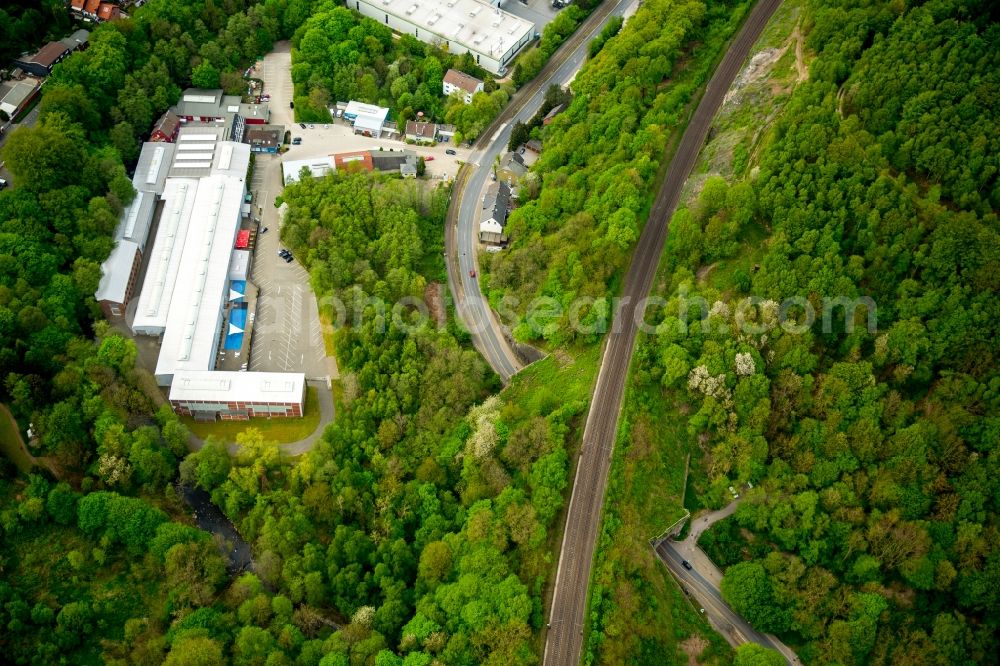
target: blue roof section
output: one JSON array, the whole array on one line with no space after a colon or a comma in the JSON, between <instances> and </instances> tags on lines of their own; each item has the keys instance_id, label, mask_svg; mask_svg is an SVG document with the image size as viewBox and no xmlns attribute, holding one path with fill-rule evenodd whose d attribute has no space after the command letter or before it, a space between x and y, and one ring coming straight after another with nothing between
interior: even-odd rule
<instances>
[{"instance_id":1,"label":"blue roof section","mask_svg":"<svg viewBox=\"0 0 1000 666\"><path fill-rule=\"evenodd\" d=\"M234 308L230 311L229 322L224 348L227 350L233 350L237 351L241 349L243 342L247 317L247 311L245 307Z\"/></svg>"},{"instance_id":2,"label":"blue roof section","mask_svg":"<svg viewBox=\"0 0 1000 666\"><path fill-rule=\"evenodd\" d=\"M229 301L236 303L244 303L245 301L244 297L246 290L246 280L232 280L230 283Z\"/></svg>"}]
</instances>

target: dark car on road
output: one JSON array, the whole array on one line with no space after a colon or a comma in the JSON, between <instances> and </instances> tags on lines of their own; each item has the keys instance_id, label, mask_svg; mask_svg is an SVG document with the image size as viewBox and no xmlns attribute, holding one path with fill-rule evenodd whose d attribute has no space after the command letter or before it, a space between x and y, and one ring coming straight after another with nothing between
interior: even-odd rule
<instances>
[{"instance_id":1,"label":"dark car on road","mask_svg":"<svg viewBox=\"0 0 1000 666\"><path fill-rule=\"evenodd\" d=\"M453 155L451 156L457 155L457 152L453 149L446 149L445 153L448 155Z\"/></svg>"},{"instance_id":2,"label":"dark car on road","mask_svg":"<svg viewBox=\"0 0 1000 666\"><path fill-rule=\"evenodd\" d=\"M689 570L692 570L692 566L688 561L684 560L682 561L682 565L685 569Z\"/></svg>"}]
</instances>

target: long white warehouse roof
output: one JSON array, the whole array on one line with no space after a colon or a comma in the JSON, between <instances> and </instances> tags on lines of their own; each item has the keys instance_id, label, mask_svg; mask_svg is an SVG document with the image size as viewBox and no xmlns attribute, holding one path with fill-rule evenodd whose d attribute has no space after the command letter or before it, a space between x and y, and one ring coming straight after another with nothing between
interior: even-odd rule
<instances>
[{"instance_id":1,"label":"long white warehouse roof","mask_svg":"<svg viewBox=\"0 0 1000 666\"><path fill-rule=\"evenodd\" d=\"M239 402L256 404L271 403L302 403L306 375L299 373L243 372L221 371L193 371L181 370L176 373L169 394L170 401L197 401L221 403Z\"/></svg>"},{"instance_id":2,"label":"long white warehouse roof","mask_svg":"<svg viewBox=\"0 0 1000 666\"><path fill-rule=\"evenodd\" d=\"M181 257L195 203L199 180L182 178L169 178L162 196L165 202L149 260L132 327L134 332L157 335L162 333L166 326L169 306L180 267Z\"/></svg>"},{"instance_id":3,"label":"long white warehouse roof","mask_svg":"<svg viewBox=\"0 0 1000 666\"><path fill-rule=\"evenodd\" d=\"M213 368L221 324L222 308L227 292L228 272L235 239L240 226L241 210L245 189L242 180L215 174L200 180L195 197L194 208L180 258L180 265L169 306L166 330L163 336L155 374L158 378L173 375L179 370L209 370Z\"/></svg>"}]
</instances>

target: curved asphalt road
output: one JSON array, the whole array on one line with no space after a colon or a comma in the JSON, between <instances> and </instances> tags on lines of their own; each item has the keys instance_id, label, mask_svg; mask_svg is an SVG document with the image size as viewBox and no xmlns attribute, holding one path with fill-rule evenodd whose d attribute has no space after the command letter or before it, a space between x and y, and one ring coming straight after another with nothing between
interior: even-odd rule
<instances>
[{"instance_id":1,"label":"curved asphalt road","mask_svg":"<svg viewBox=\"0 0 1000 666\"><path fill-rule=\"evenodd\" d=\"M544 661L548 666L577 665L580 661L593 553L600 522L623 392L634 345L637 323L643 313L640 303L649 294L666 236L668 222L677 204L682 187L706 138L711 122L730 86L780 0L759 0L746 19L708 84L675 152L638 243L626 277L623 297L611 331L607 336L601 365L586 424L567 517L550 616Z\"/></svg>"},{"instance_id":2,"label":"curved asphalt road","mask_svg":"<svg viewBox=\"0 0 1000 666\"><path fill-rule=\"evenodd\" d=\"M557 51L536 78L516 94L513 100L501 114L482 134L476 144L468 165L462 168L456 181L446 224L446 248L449 283L458 314L470 332L475 345L505 383L524 366L509 344L495 315L479 289L478 278L470 275L471 271L479 272L476 257L478 246L478 221L484 189L489 181L495 158L506 151L513 123L528 121L540 108L549 85L563 85L569 81L585 60L588 41L600 31L612 16L623 14L631 0L606 0Z\"/></svg>"}]
</instances>

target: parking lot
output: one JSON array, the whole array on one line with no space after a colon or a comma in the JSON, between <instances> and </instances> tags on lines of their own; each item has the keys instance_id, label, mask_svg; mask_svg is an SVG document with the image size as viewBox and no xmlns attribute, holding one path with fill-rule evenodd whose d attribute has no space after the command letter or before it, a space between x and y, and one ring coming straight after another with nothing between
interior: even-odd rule
<instances>
[{"instance_id":1,"label":"parking lot","mask_svg":"<svg viewBox=\"0 0 1000 666\"><path fill-rule=\"evenodd\" d=\"M290 72L291 66L290 41L280 41L275 43L272 51L265 55L263 59L254 65L251 72L251 77L263 79L264 83L264 92L271 97L269 105L271 124L284 125L286 129L292 129L293 123L293 112L288 105L292 101L293 89Z\"/></svg>"},{"instance_id":2,"label":"parking lot","mask_svg":"<svg viewBox=\"0 0 1000 666\"><path fill-rule=\"evenodd\" d=\"M316 299L309 282L308 274L297 259L287 263L277 254L281 247L278 215L273 205L275 196L281 192L280 159L276 156L258 155L251 188L255 193L253 213L261 217L261 228L268 227L268 232L257 235L251 280L259 289L249 368L254 371L288 371L303 372L309 377L337 376L334 360L326 358Z\"/></svg>"},{"instance_id":3,"label":"parking lot","mask_svg":"<svg viewBox=\"0 0 1000 666\"><path fill-rule=\"evenodd\" d=\"M540 34L542 33L544 28L555 16L560 10L552 8L551 4L551 0L505 0L501 5L501 9L526 20L531 21L535 24L535 31Z\"/></svg>"}]
</instances>

